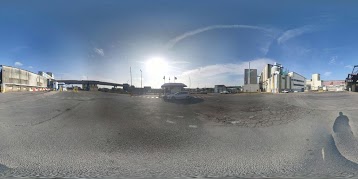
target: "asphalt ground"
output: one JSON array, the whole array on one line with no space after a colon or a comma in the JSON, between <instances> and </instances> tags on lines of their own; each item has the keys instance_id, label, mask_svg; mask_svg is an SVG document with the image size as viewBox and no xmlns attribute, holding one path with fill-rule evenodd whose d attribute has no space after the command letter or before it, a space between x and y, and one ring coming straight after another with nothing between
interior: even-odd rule
<instances>
[{"instance_id":1,"label":"asphalt ground","mask_svg":"<svg viewBox=\"0 0 358 179\"><path fill-rule=\"evenodd\" d=\"M358 172L358 143L355 136L358 132L357 107L358 94L345 92L314 93L264 94L195 94L191 101L172 101L166 102L154 95L133 96L99 92L69 92L0 93L0 171L3 176L84 177L193 177L230 176L253 177L333 177L337 176L354 177Z\"/></svg>"}]
</instances>

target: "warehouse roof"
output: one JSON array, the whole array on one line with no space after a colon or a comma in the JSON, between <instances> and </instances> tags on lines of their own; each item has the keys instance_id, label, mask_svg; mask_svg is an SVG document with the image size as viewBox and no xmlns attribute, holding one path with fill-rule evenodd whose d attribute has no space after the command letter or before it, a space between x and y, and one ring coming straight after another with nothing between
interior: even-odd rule
<instances>
[{"instance_id":1,"label":"warehouse roof","mask_svg":"<svg viewBox=\"0 0 358 179\"><path fill-rule=\"evenodd\" d=\"M5 65L0 65L0 67L8 67L21 70L24 71L38 75L37 73L32 72L28 70L23 69L16 67Z\"/></svg>"}]
</instances>

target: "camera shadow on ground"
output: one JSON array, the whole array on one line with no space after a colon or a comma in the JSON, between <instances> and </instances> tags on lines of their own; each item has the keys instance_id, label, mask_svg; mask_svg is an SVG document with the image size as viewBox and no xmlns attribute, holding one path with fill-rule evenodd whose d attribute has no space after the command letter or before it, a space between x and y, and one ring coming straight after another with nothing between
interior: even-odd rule
<instances>
[{"instance_id":1,"label":"camera shadow on ground","mask_svg":"<svg viewBox=\"0 0 358 179\"><path fill-rule=\"evenodd\" d=\"M333 128L333 135L334 141L338 150L342 156L343 156L350 161L351 161L357 164L358 162L358 141L356 137L354 135L352 131L351 127L349 123L349 118L341 112L339 112L339 114L334 123Z\"/></svg>"},{"instance_id":2,"label":"camera shadow on ground","mask_svg":"<svg viewBox=\"0 0 358 179\"><path fill-rule=\"evenodd\" d=\"M353 135L353 133L350 126L349 122L349 118L345 115L343 115L343 112L339 112L339 116L336 119L334 123L333 128L334 133L349 134Z\"/></svg>"}]
</instances>

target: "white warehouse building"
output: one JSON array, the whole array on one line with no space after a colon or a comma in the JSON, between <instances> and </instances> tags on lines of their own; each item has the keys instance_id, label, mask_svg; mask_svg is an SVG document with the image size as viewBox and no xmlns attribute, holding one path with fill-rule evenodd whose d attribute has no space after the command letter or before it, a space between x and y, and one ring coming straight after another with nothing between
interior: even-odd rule
<instances>
[{"instance_id":1,"label":"white warehouse building","mask_svg":"<svg viewBox=\"0 0 358 179\"><path fill-rule=\"evenodd\" d=\"M285 90L300 91L304 92L305 86L306 78L303 76L295 72L291 72L283 71L283 66L280 64L276 63L272 64L268 64L266 65L261 73L259 82L260 88L261 91L266 92L279 93Z\"/></svg>"},{"instance_id":2,"label":"white warehouse building","mask_svg":"<svg viewBox=\"0 0 358 179\"><path fill-rule=\"evenodd\" d=\"M309 90L318 90L322 88L322 80L320 78L320 74L312 74L312 79L308 80L306 80L306 89Z\"/></svg>"},{"instance_id":3,"label":"white warehouse building","mask_svg":"<svg viewBox=\"0 0 358 179\"><path fill-rule=\"evenodd\" d=\"M291 80L291 84L290 88L287 89L290 89L294 91L299 91L303 92L305 88L305 84L306 78L299 74L295 72L289 72L288 75L289 76Z\"/></svg>"}]
</instances>

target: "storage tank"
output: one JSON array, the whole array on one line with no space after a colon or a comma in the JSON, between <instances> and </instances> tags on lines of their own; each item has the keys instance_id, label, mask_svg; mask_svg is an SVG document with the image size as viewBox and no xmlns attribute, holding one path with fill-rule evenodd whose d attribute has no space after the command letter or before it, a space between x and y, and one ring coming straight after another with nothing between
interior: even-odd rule
<instances>
[{"instance_id":1,"label":"storage tank","mask_svg":"<svg viewBox=\"0 0 358 179\"><path fill-rule=\"evenodd\" d=\"M313 74L312 76L312 80L315 81L320 81L320 74Z\"/></svg>"},{"instance_id":2,"label":"storage tank","mask_svg":"<svg viewBox=\"0 0 358 179\"><path fill-rule=\"evenodd\" d=\"M271 74L274 74L277 70L278 72L278 66L276 62L275 62L271 69Z\"/></svg>"},{"instance_id":3,"label":"storage tank","mask_svg":"<svg viewBox=\"0 0 358 179\"><path fill-rule=\"evenodd\" d=\"M282 65L279 64L275 62L271 69L272 81L273 93L279 93L281 86L281 69L283 68Z\"/></svg>"}]
</instances>

